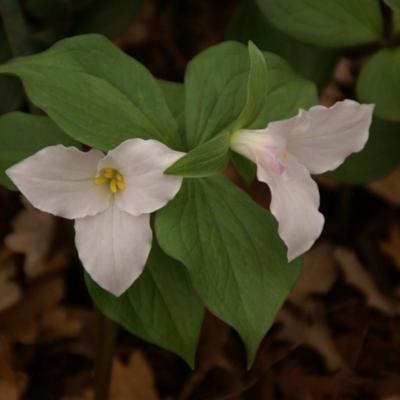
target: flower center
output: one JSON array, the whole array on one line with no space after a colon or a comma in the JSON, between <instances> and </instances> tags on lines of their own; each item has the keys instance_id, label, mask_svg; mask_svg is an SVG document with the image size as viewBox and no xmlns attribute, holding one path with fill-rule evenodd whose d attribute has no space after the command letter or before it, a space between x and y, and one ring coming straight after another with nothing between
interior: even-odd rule
<instances>
[{"instance_id":1,"label":"flower center","mask_svg":"<svg viewBox=\"0 0 400 400\"><path fill-rule=\"evenodd\" d=\"M100 185L107 184L111 193L115 193L119 190L124 190L125 186L123 175L116 169L112 168L105 168L100 170L98 175L95 180L95 185Z\"/></svg>"}]
</instances>

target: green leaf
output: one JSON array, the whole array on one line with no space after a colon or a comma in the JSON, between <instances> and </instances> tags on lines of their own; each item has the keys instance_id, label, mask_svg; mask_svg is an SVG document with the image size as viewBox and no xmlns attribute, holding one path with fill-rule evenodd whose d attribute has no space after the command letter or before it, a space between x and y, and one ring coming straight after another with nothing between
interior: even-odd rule
<instances>
[{"instance_id":1,"label":"green leaf","mask_svg":"<svg viewBox=\"0 0 400 400\"><path fill-rule=\"evenodd\" d=\"M261 0L257 0L258 5L265 16L273 26L296 39L314 45L324 47L345 47L365 44L381 40L383 36L383 24L379 0Z\"/></svg>"},{"instance_id":2,"label":"green leaf","mask_svg":"<svg viewBox=\"0 0 400 400\"><path fill-rule=\"evenodd\" d=\"M245 343L248 357L248 364L251 364L261 340L271 325L275 316L291 289L299 273L300 260L288 264L286 256L286 248L277 235L277 224L269 212L256 204L243 192L223 177L214 177L204 179L186 180L177 196L156 214L155 231L160 244L166 253L179 260L188 268L191 280L195 289L207 307L220 318L235 328Z\"/></svg>"},{"instance_id":3,"label":"green leaf","mask_svg":"<svg viewBox=\"0 0 400 400\"><path fill-rule=\"evenodd\" d=\"M185 77L185 116L187 149L192 149L196 146L207 141L215 135L228 127L239 115L244 107L246 99L247 82L249 71L249 59L246 47L239 43L233 42L226 42L209 48L194 58L188 65Z\"/></svg>"},{"instance_id":4,"label":"green leaf","mask_svg":"<svg viewBox=\"0 0 400 400\"><path fill-rule=\"evenodd\" d=\"M9 167L30 156L45 147L53 145L62 144L69 146L79 146L76 142L69 137L54 124L48 117L42 116L36 116L19 112L12 112L4 115L0 117L0 183L11 189L16 189L10 179L6 176L5 171Z\"/></svg>"},{"instance_id":5,"label":"green leaf","mask_svg":"<svg viewBox=\"0 0 400 400\"><path fill-rule=\"evenodd\" d=\"M203 307L193 290L184 267L164 254L157 245L154 244L146 266L142 274L136 282L125 292L119 298L100 288L86 273L85 278L87 287L92 298L99 309L109 318L117 322L130 332L145 340L162 347L179 355L193 368L196 349L203 317Z\"/></svg>"},{"instance_id":6,"label":"green leaf","mask_svg":"<svg viewBox=\"0 0 400 400\"><path fill-rule=\"evenodd\" d=\"M255 0L242 0L236 10L228 28L227 38L233 40L238 40L243 43L247 43L251 39L261 49L269 51L283 57L293 68L300 75L305 78L315 82L319 87L323 86L329 78L338 55L336 51L321 48L299 42L287 35L271 26L255 4Z\"/></svg>"},{"instance_id":7,"label":"green leaf","mask_svg":"<svg viewBox=\"0 0 400 400\"><path fill-rule=\"evenodd\" d=\"M237 153L231 151L231 156L230 158L234 167L239 175L247 186L248 186L252 183L256 176L256 166L253 162Z\"/></svg>"},{"instance_id":8,"label":"green leaf","mask_svg":"<svg viewBox=\"0 0 400 400\"><path fill-rule=\"evenodd\" d=\"M248 47L250 63L248 80L247 85L247 91L246 102L243 109L234 124L232 130L236 130L250 126L258 117L266 102L266 92L268 87L267 74L267 66L265 58L262 52L250 41Z\"/></svg>"},{"instance_id":9,"label":"green leaf","mask_svg":"<svg viewBox=\"0 0 400 400\"><path fill-rule=\"evenodd\" d=\"M229 137L229 132L223 132L207 142L199 145L192 150L186 155L180 159L165 171L166 174L175 175L186 177L204 177L216 174L224 169L229 160L229 148L230 144Z\"/></svg>"},{"instance_id":10,"label":"green leaf","mask_svg":"<svg viewBox=\"0 0 400 400\"><path fill-rule=\"evenodd\" d=\"M375 115L381 118L396 121L400 121L400 48L396 49L382 49L377 53L366 63L361 72L357 82L357 92L358 98L361 102L372 103L376 104Z\"/></svg>"},{"instance_id":11,"label":"green leaf","mask_svg":"<svg viewBox=\"0 0 400 400\"><path fill-rule=\"evenodd\" d=\"M360 152L349 156L341 166L333 172L328 173L328 176L338 180L350 183L363 183L375 180L383 177L400 162L400 123L391 122L374 117L370 130L370 137L364 149Z\"/></svg>"},{"instance_id":12,"label":"green leaf","mask_svg":"<svg viewBox=\"0 0 400 400\"><path fill-rule=\"evenodd\" d=\"M16 74L22 79L28 94L32 101L46 112L67 134L84 143L105 150L115 147L124 140L135 137L156 139L178 150L182 147L181 141L174 118L169 110L161 90L154 78L143 66L122 52L104 37L97 35L88 35L66 39L59 42L49 50L34 56L19 58L0 67L0 72Z\"/></svg>"},{"instance_id":13,"label":"green leaf","mask_svg":"<svg viewBox=\"0 0 400 400\"><path fill-rule=\"evenodd\" d=\"M182 136L184 136L185 126L185 115L184 111L185 103L185 92L184 85L181 83L172 82L163 80L157 80L162 90L168 106L171 112L174 117Z\"/></svg>"}]
</instances>

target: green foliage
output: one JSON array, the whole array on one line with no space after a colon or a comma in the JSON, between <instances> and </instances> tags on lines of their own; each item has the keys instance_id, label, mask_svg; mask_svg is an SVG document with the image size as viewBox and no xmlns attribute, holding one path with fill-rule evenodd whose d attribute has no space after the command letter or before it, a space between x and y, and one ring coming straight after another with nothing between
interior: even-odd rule
<instances>
[{"instance_id":1,"label":"green foliage","mask_svg":"<svg viewBox=\"0 0 400 400\"><path fill-rule=\"evenodd\" d=\"M121 296L117 298L102 289L86 274L85 278L87 287L93 300L102 312L111 319L119 323L130 332L144 339L176 353L180 356L193 368L196 349L203 317L203 307L193 290L184 267L164 254L154 243L153 247L144 271L137 281Z\"/></svg>"},{"instance_id":2,"label":"green foliage","mask_svg":"<svg viewBox=\"0 0 400 400\"><path fill-rule=\"evenodd\" d=\"M223 132L207 142L199 145L189 152L187 155L180 159L168 169L166 170L166 174L176 175L186 177L206 177L222 171L228 162L229 160L229 132Z\"/></svg>"},{"instance_id":3,"label":"green foliage","mask_svg":"<svg viewBox=\"0 0 400 400\"><path fill-rule=\"evenodd\" d=\"M163 250L168 254L184 263L188 269L193 286L207 307L220 318L236 329L245 343L248 356L248 365L252 363L259 343L271 325L276 314L289 292L299 272L299 260L287 264L285 247L277 235L276 221L268 212L257 205L243 192L221 176L203 179L185 180L180 192L166 207L157 212L155 224L156 235Z\"/></svg>"},{"instance_id":4,"label":"green foliage","mask_svg":"<svg viewBox=\"0 0 400 400\"><path fill-rule=\"evenodd\" d=\"M177 133L177 127L160 89L157 83L148 71L142 65L126 55L105 38L98 35L87 35L66 39L59 42L49 50L33 56L16 59L0 67L0 71L17 75L22 79L28 94L33 103L44 110L64 131L78 141L98 148L107 150L132 137L150 138L159 140L176 149L181 148L180 137Z\"/></svg>"},{"instance_id":5,"label":"green foliage","mask_svg":"<svg viewBox=\"0 0 400 400\"><path fill-rule=\"evenodd\" d=\"M268 88L267 66L265 58L262 52L250 41L248 46L250 63L249 68L249 72L247 84L247 91L246 102L232 129L234 131L243 128L251 126L257 118L264 107L266 100L266 92Z\"/></svg>"},{"instance_id":6,"label":"green foliage","mask_svg":"<svg viewBox=\"0 0 400 400\"><path fill-rule=\"evenodd\" d=\"M216 134L226 129L239 115L243 109L246 101L247 82L249 71L249 59L246 47L236 42L226 42L209 48L194 58L188 65L185 77L185 115L187 148L192 149L196 146L207 141Z\"/></svg>"},{"instance_id":7,"label":"green foliage","mask_svg":"<svg viewBox=\"0 0 400 400\"><path fill-rule=\"evenodd\" d=\"M296 39L314 45L324 47L344 47L364 44L381 40L383 35L383 23L380 9L379 0L261 0L255 0L265 16L273 26Z\"/></svg>"},{"instance_id":8,"label":"green foliage","mask_svg":"<svg viewBox=\"0 0 400 400\"><path fill-rule=\"evenodd\" d=\"M378 117L395 121L400 121L400 48L391 49L387 48L381 50L377 53L366 63L361 72L357 84L357 94L360 101L368 103L376 104L375 113Z\"/></svg>"},{"instance_id":9,"label":"green foliage","mask_svg":"<svg viewBox=\"0 0 400 400\"><path fill-rule=\"evenodd\" d=\"M338 55L337 51L325 49L302 43L289 36L273 27L263 15L255 3L255 0L242 0L236 10L233 18L230 24L227 34L228 39L237 40L246 43L251 39L261 49L272 52L284 58L293 68L296 72L305 78L315 82L318 86L322 86L328 79Z\"/></svg>"},{"instance_id":10,"label":"green foliage","mask_svg":"<svg viewBox=\"0 0 400 400\"><path fill-rule=\"evenodd\" d=\"M362 183L378 179L383 177L400 162L400 123L387 121L374 117L370 130L370 137L365 147L361 152L350 155L342 165L333 172L328 173L328 175L338 180L350 183Z\"/></svg>"},{"instance_id":11,"label":"green foliage","mask_svg":"<svg viewBox=\"0 0 400 400\"><path fill-rule=\"evenodd\" d=\"M67 146L77 146L77 143L69 137L47 117L43 116L36 116L19 112L13 112L0 117L0 183L10 189L15 189L15 187L9 178L4 174L7 168L28 157L45 147L58 144L63 144Z\"/></svg>"},{"instance_id":12,"label":"green foliage","mask_svg":"<svg viewBox=\"0 0 400 400\"><path fill-rule=\"evenodd\" d=\"M7 112L16 110L21 104L23 100L23 92L22 87L20 83L16 78L2 75L4 76L0 76L0 114L3 114ZM0 26L0 63L4 62L11 58L11 52L7 42L5 34L2 28Z\"/></svg>"}]
</instances>

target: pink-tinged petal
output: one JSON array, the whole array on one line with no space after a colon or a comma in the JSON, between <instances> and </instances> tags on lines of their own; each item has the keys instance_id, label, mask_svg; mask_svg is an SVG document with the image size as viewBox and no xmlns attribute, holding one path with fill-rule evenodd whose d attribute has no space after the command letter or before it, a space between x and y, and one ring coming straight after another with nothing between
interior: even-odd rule
<instances>
[{"instance_id":1,"label":"pink-tinged petal","mask_svg":"<svg viewBox=\"0 0 400 400\"><path fill-rule=\"evenodd\" d=\"M134 215L140 215L146 213L150 213L162 207L170 200L174 197L181 187L182 178L173 176L165 175L164 171L185 154L171 149L156 140L131 139L124 142L116 148L108 153L106 157L99 162L99 169L109 167L118 169L123 175L126 189L118 191L115 195L115 201L120 209Z\"/></svg>"},{"instance_id":2,"label":"pink-tinged petal","mask_svg":"<svg viewBox=\"0 0 400 400\"><path fill-rule=\"evenodd\" d=\"M289 262L309 249L320 235L324 224L324 216L318 211L319 205L319 194L318 187L311 177L307 169L292 156L288 155L285 159L284 171L280 174L274 173L261 159L257 163L257 176L259 180L264 182L269 186L271 193L271 201L270 210L277 220L279 225L278 230L280 236L285 243L288 249L288 257Z\"/></svg>"},{"instance_id":3,"label":"pink-tinged petal","mask_svg":"<svg viewBox=\"0 0 400 400\"><path fill-rule=\"evenodd\" d=\"M236 152L256 163L259 157L268 158L276 169L281 169L279 158L284 152L286 148L288 132L282 131L278 129L274 132L269 129L265 128L266 129L246 130L246 129L235 132L230 139L230 148Z\"/></svg>"},{"instance_id":4,"label":"pink-tinged petal","mask_svg":"<svg viewBox=\"0 0 400 400\"><path fill-rule=\"evenodd\" d=\"M8 169L6 173L31 204L41 210L59 216L72 219L93 215L105 210L110 202L110 192L106 188L95 185L94 181L97 171L97 164L104 154L94 149L84 153L73 147L66 147L62 145L57 145L45 148Z\"/></svg>"},{"instance_id":5,"label":"pink-tinged petal","mask_svg":"<svg viewBox=\"0 0 400 400\"><path fill-rule=\"evenodd\" d=\"M288 134L287 151L296 157L299 162L308 168L311 173L318 174L335 169L352 153L362 150L368 139L374 105L363 105L351 100L346 100L337 103L331 107L317 106L313 107L308 111L301 110L298 115L287 120L275 122L268 125L268 130L271 135Z\"/></svg>"},{"instance_id":6,"label":"pink-tinged petal","mask_svg":"<svg viewBox=\"0 0 400 400\"><path fill-rule=\"evenodd\" d=\"M152 236L149 213L139 216L135 216L120 210L113 201L109 208L103 212L94 216L77 219L75 223L76 236L75 240L79 256L86 270L92 278L96 282L103 288L116 296L120 295L133 284L143 271L151 248Z\"/></svg>"}]
</instances>

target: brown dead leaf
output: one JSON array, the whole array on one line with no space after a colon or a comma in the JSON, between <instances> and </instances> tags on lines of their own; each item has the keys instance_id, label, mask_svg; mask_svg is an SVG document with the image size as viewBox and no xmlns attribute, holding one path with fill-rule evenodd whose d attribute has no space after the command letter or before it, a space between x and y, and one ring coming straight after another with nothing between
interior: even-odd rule
<instances>
[{"instance_id":1,"label":"brown dead leaf","mask_svg":"<svg viewBox=\"0 0 400 400\"><path fill-rule=\"evenodd\" d=\"M298 305L300 305L304 303L310 295L317 294L323 294L329 291L332 287L337 277L337 269L336 262L333 257L334 247L328 243L323 243L316 246L311 250L305 254L303 264L300 275L289 297L291 301Z\"/></svg>"},{"instance_id":2,"label":"brown dead leaf","mask_svg":"<svg viewBox=\"0 0 400 400\"><path fill-rule=\"evenodd\" d=\"M387 315L392 316L396 315L399 311L397 306L380 292L376 286L372 278L364 268L354 253L344 248L338 248L335 252L335 257L339 263L340 268L344 276L345 283L357 289L365 296L367 304L371 307L378 310Z\"/></svg>"},{"instance_id":3,"label":"brown dead leaf","mask_svg":"<svg viewBox=\"0 0 400 400\"><path fill-rule=\"evenodd\" d=\"M389 238L386 240L380 243L380 247L383 253L392 258L394 262L396 267L400 270L400 227L396 225L392 225L390 229L389 234Z\"/></svg>"},{"instance_id":4,"label":"brown dead leaf","mask_svg":"<svg viewBox=\"0 0 400 400\"><path fill-rule=\"evenodd\" d=\"M23 299L19 303L0 314L0 333L8 337L11 342L19 342L27 344L32 343L36 338L39 332L40 324L39 325L40 318L47 314L59 304L64 294L64 281L62 276L51 276L37 282L25 292Z\"/></svg>"},{"instance_id":5,"label":"brown dead leaf","mask_svg":"<svg viewBox=\"0 0 400 400\"><path fill-rule=\"evenodd\" d=\"M148 362L143 354L138 351L134 351L131 355L127 364L122 363L119 359L114 359L113 364L112 375L110 389L110 400L157 400L159 397L155 388L155 384L153 372Z\"/></svg>"},{"instance_id":6,"label":"brown dead leaf","mask_svg":"<svg viewBox=\"0 0 400 400\"><path fill-rule=\"evenodd\" d=\"M24 373L14 370L12 366L13 363L11 353L8 342L3 338L0 337L0 400L19 400L21 397L27 386L28 381L28 377Z\"/></svg>"},{"instance_id":7,"label":"brown dead leaf","mask_svg":"<svg viewBox=\"0 0 400 400\"><path fill-rule=\"evenodd\" d=\"M322 320L306 321L299 316L285 308L280 311L276 319L276 322L282 324L282 329L278 332L277 337L278 339L286 341L295 345L305 345L314 350L324 358L327 368L332 371L343 370L348 370L348 366L338 351L333 340L331 333L327 325Z\"/></svg>"},{"instance_id":8,"label":"brown dead leaf","mask_svg":"<svg viewBox=\"0 0 400 400\"><path fill-rule=\"evenodd\" d=\"M19 286L13 279L15 276L16 271L16 267L13 261L9 260L4 264L0 264L0 312L8 308L17 303L20 299L22 294Z\"/></svg>"},{"instance_id":9,"label":"brown dead leaf","mask_svg":"<svg viewBox=\"0 0 400 400\"><path fill-rule=\"evenodd\" d=\"M34 278L39 276L49 269L47 259L51 245L53 241L55 232L55 218L51 215L40 211L34 208L23 198L22 201L26 208L19 213L12 223L13 232L7 235L5 239L5 243L11 250L25 255L24 267L26 275L30 278Z\"/></svg>"},{"instance_id":10,"label":"brown dead leaf","mask_svg":"<svg viewBox=\"0 0 400 400\"><path fill-rule=\"evenodd\" d=\"M392 172L382 179L372 182L366 185L367 188L390 203L396 206L400 206L400 167L396 167Z\"/></svg>"}]
</instances>

